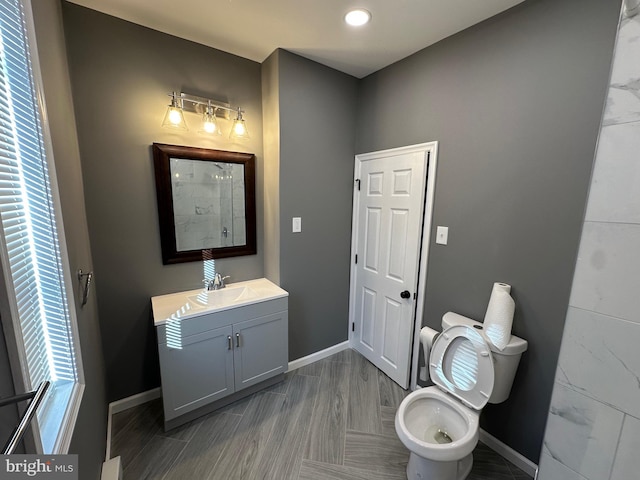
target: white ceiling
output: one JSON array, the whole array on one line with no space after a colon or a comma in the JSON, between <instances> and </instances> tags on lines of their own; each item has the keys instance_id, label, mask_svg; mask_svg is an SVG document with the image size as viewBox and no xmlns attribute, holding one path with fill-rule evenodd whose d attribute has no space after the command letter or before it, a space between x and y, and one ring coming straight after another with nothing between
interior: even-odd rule
<instances>
[{"instance_id":1,"label":"white ceiling","mask_svg":"<svg viewBox=\"0 0 640 480\"><path fill-rule=\"evenodd\" d=\"M336 69L361 78L438 41L524 1L522 0L178 0L68 0L74 3L148 27L259 62L264 61L276 48L283 48ZM357 28L347 26L342 19L350 7L365 8L373 14L369 25Z\"/></svg>"}]
</instances>

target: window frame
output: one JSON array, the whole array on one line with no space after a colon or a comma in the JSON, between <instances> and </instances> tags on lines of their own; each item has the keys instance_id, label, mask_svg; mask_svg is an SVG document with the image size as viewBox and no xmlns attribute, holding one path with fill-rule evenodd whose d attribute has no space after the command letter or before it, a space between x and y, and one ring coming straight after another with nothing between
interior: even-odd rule
<instances>
[{"instance_id":1,"label":"window frame","mask_svg":"<svg viewBox=\"0 0 640 480\"><path fill-rule=\"evenodd\" d=\"M50 193L59 245L60 261L62 269L62 285L66 293L70 337L75 356L77 382L72 385L67 404L60 406L42 404L39 409L47 408L57 411L62 420L55 439L52 443L52 451L43 451L42 428L38 419L34 417L29 435L25 436L27 450L49 454L64 454L68 453L85 387L85 381L76 306L76 294L69 259L53 149L48 119L34 23L30 0L17 0L21 5L24 15L26 43L29 52L36 110L41 130L45 156L45 164L48 171ZM3 267L9 263L4 237L0 234L0 255L2 259L0 266L0 316L7 346L15 391L19 393L37 389L39 385L29 385L25 347L21 333L20 321L12 281L6 281L12 275ZM21 414L27 406L21 405Z\"/></svg>"}]
</instances>

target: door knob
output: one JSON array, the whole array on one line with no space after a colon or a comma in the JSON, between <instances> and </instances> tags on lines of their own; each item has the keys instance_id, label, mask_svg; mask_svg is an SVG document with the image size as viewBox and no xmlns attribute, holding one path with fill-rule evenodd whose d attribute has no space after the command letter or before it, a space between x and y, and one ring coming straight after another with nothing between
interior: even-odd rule
<instances>
[{"instance_id":1,"label":"door knob","mask_svg":"<svg viewBox=\"0 0 640 480\"><path fill-rule=\"evenodd\" d=\"M410 298L411 295L409 291L407 290L404 291L400 293L401 298L406 299Z\"/></svg>"}]
</instances>

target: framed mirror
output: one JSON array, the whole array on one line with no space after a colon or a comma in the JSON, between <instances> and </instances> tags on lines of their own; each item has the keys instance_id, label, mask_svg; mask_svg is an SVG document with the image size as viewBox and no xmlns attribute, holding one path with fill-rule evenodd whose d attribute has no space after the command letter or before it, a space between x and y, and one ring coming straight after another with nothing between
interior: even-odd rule
<instances>
[{"instance_id":1,"label":"framed mirror","mask_svg":"<svg viewBox=\"0 0 640 480\"><path fill-rule=\"evenodd\" d=\"M210 259L256 254L255 158L253 154L153 143L153 152L158 208L163 264L170 264L203 260L203 251L211 251Z\"/></svg>"}]
</instances>

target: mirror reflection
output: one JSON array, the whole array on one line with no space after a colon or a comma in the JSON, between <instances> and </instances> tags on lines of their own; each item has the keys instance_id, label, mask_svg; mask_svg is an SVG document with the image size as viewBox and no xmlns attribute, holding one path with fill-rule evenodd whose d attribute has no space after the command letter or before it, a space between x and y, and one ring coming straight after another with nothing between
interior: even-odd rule
<instances>
[{"instance_id":1,"label":"mirror reflection","mask_svg":"<svg viewBox=\"0 0 640 480\"><path fill-rule=\"evenodd\" d=\"M245 218L244 165L240 164L217 162L206 162L177 158L170 158L170 166L176 242L176 248L178 252L199 249L208 249L242 245L246 244Z\"/></svg>"}]
</instances>

